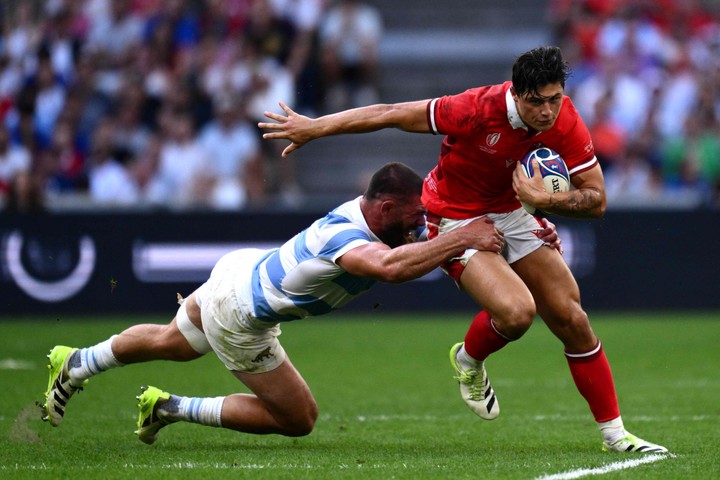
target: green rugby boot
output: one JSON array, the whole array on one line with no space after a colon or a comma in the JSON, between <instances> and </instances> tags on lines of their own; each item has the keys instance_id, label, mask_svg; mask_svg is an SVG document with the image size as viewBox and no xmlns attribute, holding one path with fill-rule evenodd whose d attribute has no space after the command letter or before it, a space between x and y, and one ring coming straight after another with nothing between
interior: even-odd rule
<instances>
[{"instance_id":1,"label":"green rugby boot","mask_svg":"<svg viewBox=\"0 0 720 480\"><path fill-rule=\"evenodd\" d=\"M88 380L83 381L80 385L73 385L68 374L69 364L70 360L78 349L66 346L55 346L46 357L49 359L48 369L50 370L49 375L48 387L45 393L45 404L39 405L43 413L42 420L50 422L52 426L59 426L63 420L67 404L72 396L79 391L87 384Z\"/></svg>"},{"instance_id":2,"label":"green rugby boot","mask_svg":"<svg viewBox=\"0 0 720 480\"><path fill-rule=\"evenodd\" d=\"M450 350L450 361L455 373L454 378L459 382L460 388L461 396L465 402L472 411L483 419L490 420L496 419L500 412L498 400L492 387L491 386L483 363L479 369L474 368L465 370L460 365L457 359L457 354L464 343L461 342L454 345Z\"/></svg>"},{"instance_id":3,"label":"green rugby boot","mask_svg":"<svg viewBox=\"0 0 720 480\"><path fill-rule=\"evenodd\" d=\"M134 432L141 441L149 445L155 442L160 429L174 422L173 420L162 418L159 410L162 405L170 400L170 394L152 386L142 386L140 395L135 397L138 401L139 415L137 423L137 430Z\"/></svg>"},{"instance_id":4,"label":"green rugby boot","mask_svg":"<svg viewBox=\"0 0 720 480\"><path fill-rule=\"evenodd\" d=\"M668 453L668 451L665 447L651 443L639 438L632 434L626 431L626 436L619 440L611 444L607 442L603 442L602 451L620 452L647 453Z\"/></svg>"}]
</instances>

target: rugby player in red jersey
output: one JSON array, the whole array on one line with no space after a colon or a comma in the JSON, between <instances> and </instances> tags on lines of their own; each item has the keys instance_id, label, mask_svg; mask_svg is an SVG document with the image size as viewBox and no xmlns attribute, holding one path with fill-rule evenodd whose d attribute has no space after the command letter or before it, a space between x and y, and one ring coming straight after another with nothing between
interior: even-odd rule
<instances>
[{"instance_id":1,"label":"rugby player in red jersey","mask_svg":"<svg viewBox=\"0 0 720 480\"><path fill-rule=\"evenodd\" d=\"M505 246L501 255L486 251L466 250L441 266L484 310L475 316L463 341L451 347L450 358L464 401L480 418L493 419L499 415L499 403L488 379L484 363L488 356L521 337L530 328L536 312L563 344L571 375L581 395L585 398L603 436L603 450L651 453L667 452L666 448L640 439L625 429L620 413L610 366L580 301L579 286L557 250L546 246L536 235L541 223L521 207L520 201L548 213L571 217L600 218L607 208L603 176L587 127L563 89L570 71L559 48L542 46L521 54L513 64L512 81L468 90L460 94L394 104L376 104L314 118L300 115L281 102L285 115L265 112L271 123L258 123L266 139L288 139L292 143L283 150L283 157L315 138L338 134L370 132L386 128L396 128L409 132L445 135L436 167L425 177L422 200L426 208L430 239L484 216L491 218L504 234ZM527 152L542 145L560 153L567 165L574 188L567 192L547 193L536 164L534 177L526 178L518 162Z\"/></svg>"}]
</instances>

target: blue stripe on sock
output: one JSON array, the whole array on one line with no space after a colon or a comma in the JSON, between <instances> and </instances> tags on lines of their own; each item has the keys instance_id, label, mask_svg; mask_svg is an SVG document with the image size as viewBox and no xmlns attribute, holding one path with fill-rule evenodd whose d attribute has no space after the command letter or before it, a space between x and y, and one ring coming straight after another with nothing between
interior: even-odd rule
<instances>
[{"instance_id":1,"label":"blue stripe on sock","mask_svg":"<svg viewBox=\"0 0 720 480\"><path fill-rule=\"evenodd\" d=\"M199 398L192 398L190 404L189 409L189 413L190 417L193 421L197 422L199 421L201 401Z\"/></svg>"},{"instance_id":2,"label":"blue stripe on sock","mask_svg":"<svg viewBox=\"0 0 720 480\"><path fill-rule=\"evenodd\" d=\"M95 353L94 348L91 348L92 359L93 365L93 370L96 370L92 373L98 373L102 371L99 365L98 364Z\"/></svg>"},{"instance_id":3,"label":"blue stripe on sock","mask_svg":"<svg viewBox=\"0 0 720 480\"><path fill-rule=\"evenodd\" d=\"M89 349L85 348L81 350L81 366L86 368L86 369L92 373L89 367L88 362L88 350Z\"/></svg>"}]
</instances>

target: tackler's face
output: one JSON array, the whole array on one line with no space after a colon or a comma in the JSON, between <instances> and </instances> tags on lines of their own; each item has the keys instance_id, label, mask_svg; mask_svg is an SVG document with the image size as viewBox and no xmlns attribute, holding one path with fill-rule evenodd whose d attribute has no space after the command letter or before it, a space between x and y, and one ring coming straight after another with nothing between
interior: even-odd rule
<instances>
[{"instance_id":1,"label":"tackler's face","mask_svg":"<svg viewBox=\"0 0 720 480\"><path fill-rule=\"evenodd\" d=\"M517 94L513 89L512 94L519 114L524 123L529 127L537 131L542 132L549 130L554 124L557 119L562 104L564 89L560 83L554 83L540 87L537 92L527 92L524 94Z\"/></svg>"},{"instance_id":2,"label":"tackler's face","mask_svg":"<svg viewBox=\"0 0 720 480\"><path fill-rule=\"evenodd\" d=\"M383 208L385 218L383 231L379 236L382 241L393 248L412 242L416 239L417 230L425 225L425 220L426 210L422 203L419 195L408 200L393 200L388 202L387 207Z\"/></svg>"}]
</instances>

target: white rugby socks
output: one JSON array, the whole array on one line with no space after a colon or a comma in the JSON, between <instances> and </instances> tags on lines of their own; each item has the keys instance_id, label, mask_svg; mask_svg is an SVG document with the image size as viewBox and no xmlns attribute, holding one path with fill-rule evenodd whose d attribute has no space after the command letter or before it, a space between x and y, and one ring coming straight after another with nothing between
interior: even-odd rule
<instances>
[{"instance_id":1,"label":"white rugby socks","mask_svg":"<svg viewBox=\"0 0 720 480\"><path fill-rule=\"evenodd\" d=\"M221 420L222 407L225 397L206 397L202 398L194 397L184 397L176 395L171 395L170 400L158 406L159 414L162 418L173 422L178 421L183 421L216 427L222 427Z\"/></svg>"},{"instance_id":2,"label":"white rugby socks","mask_svg":"<svg viewBox=\"0 0 720 480\"><path fill-rule=\"evenodd\" d=\"M74 354L70 361L68 373L73 385L81 385L83 381L91 377L111 368L125 366L116 359L112 351L111 345L113 340L117 335L113 335L108 339L94 346L81 349Z\"/></svg>"},{"instance_id":3,"label":"white rugby socks","mask_svg":"<svg viewBox=\"0 0 720 480\"><path fill-rule=\"evenodd\" d=\"M608 444L612 444L624 438L627 434L621 417L616 417L618 418L605 422L598 422L598 426L605 440Z\"/></svg>"},{"instance_id":4,"label":"white rugby socks","mask_svg":"<svg viewBox=\"0 0 720 480\"><path fill-rule=\"evenodd\" d=\"M479 361L475 359L466 352L464 344L458 351L456 355L459 364L462 368L466 370L471 369L475 369L480 370L483 366L484 361Z\"/></svg>"}]
</instances>

